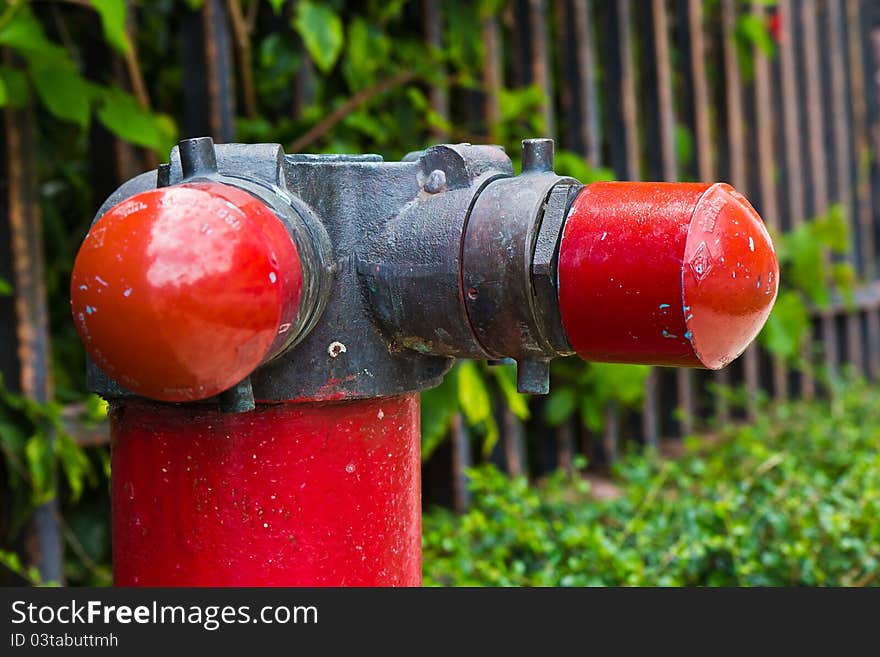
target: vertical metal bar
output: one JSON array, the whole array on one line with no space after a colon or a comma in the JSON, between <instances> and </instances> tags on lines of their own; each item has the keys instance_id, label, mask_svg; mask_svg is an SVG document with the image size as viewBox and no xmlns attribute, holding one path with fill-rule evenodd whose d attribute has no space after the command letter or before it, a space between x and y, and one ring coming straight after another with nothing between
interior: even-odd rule
<instances>
[{"instance_id":1,"label":"vertical metal bar","mask_svg":"<svg viewBox=\"0 0 880 657\"><path fill-rule=\"evenodd\" d=\"M556 136L556 127L554 105L554 100L549 46L548 42L547 11L544 0L529 0L529 21L531 25L530 37L532 49L531 75L532 81L542 92L542 115L544 126L544 136L552 138Z\"/></svg>"},{"instance_id":2,"label":"vertical metal bar","mask_svg":"<svg viewBox=\"0 0 880 657\"><path fill-rule=\"evenodd\" d=\"M524 427L522 421L505 405L502 412L505 462L508 474L515 477L525 474L526 470L525 448L524 441Z\"/></svg>"},{"instance_id":3,"label":"vertical metal bar","mask_svg":"<svg viewBox=\"0 0 880 657\"><path fill-rule=\"evenodd\" d=\"M601 139L598 102L596 60L591 14L591 2L587 0L573 1L573 15L577 57L577 73L579 80L578 90L582 119L579 129L587 160L592 167L600 166Z\"/></svg>"},{"instance_id":4,"label":"vertical metal bar","mask_svg":"<svg viewBox=\"0 0 880 657\"><path fill-rule=\"evenodd\" d=\"M623 174L627 180L639 180L639 155L638 124L636 106L636 87L632 37L632 9L630 0L621 0L616 4L618 33L618 55L620 66L620 86L625 158ZM657 390L657 372L653 367L646 379L645 396L643 406L643 427L646 443L656 446L659 435L659 416ZM603 440L608 461L612 461L617 457L619 450L619 411L615 403L606 406L603 433Z\"/></svg>"},{"instance_id":5,"label":"vertical metal bar","mask_svg":"<svg viewBox=\"0 0 880 657\"><path fill-rule=\"evenodd\" d=\"M864 45L860 13L860 0L846 0L846 18L848 27L849 63L853 120L853 132L856 167L856 195L858 203L858 238L863 279L873 281L876 274L872 191L870 182L871 172L871 152L869 139L866 80L863 61ZM875 308L867 308L866 313L867 353L867 374L872 381L880 376L880 316Z\"/></svg>"},{"instance_id":6,"label":"vertical metal bar","mask_svg":"<svg viewBox=\"0 0 880 657\"><path fill-rule=\"evenodd\" d=\"M615 462L620 457L620 415L619 410L616 404L612 402L607 405L604 412L603 431L603 447L607 461L611 463ZM652 446L656 445L656 440L655 442Z\"/></svg>"},{"instance_id":7,"label":"vertical metal bar","mask_svg":"<svg viewBox=\"0 0 880 657\"><path fill-rule=\"evenodd\" d=\"M235 138L235 94L233 72L233 58L226 4L221 0L205 0L202 15L202 22L204 33L204 49L208 102L208 117L212 135L216 142L232 142Z\"/></svg>"},{"instance_id":8,"label":"vertical metal bar","mask_svg":"<svg viewBox=\"0 0 880 657\"><path fill-rule=\"evenodd\" d=\"M713 152L710 111L711 104L706 66L706 47L704 33L703 0L688 0L687 8L688 32L691 48L691 57L690 66L693 85L693 100L697 170L697 177L702 181L714 181L717 176ZM715 409L719 418L726 421L729 417L729 410L725 393L722 389L715 397ZM726 387L729 383L729 372L724 369L714 373L715 382Z\"/></svg>"},{"instance_id":9,"label":"vertical metal bar","mask_svg":"<svg viewBox=\"0 0 880 657\"><path fill-rule=\"evenodd\" d=\"M693 83L693 97L697 169L697 177L702 181L714 181L717 176L713 153L713 145L711 135L709 88L706 67L706 48L704 32L703 0L688 0L688 36L691 46L691 57L690 66ZM720 391L715 397L715 412L721 420L729 419L729 409L724 391ZM716 383L726 387L729 383L729 372L724 369L713 373Z\"/></svg>"},{"instance_id":10,"label":"vertical metal bar","mask_svg":"<svg viewBox=\"0 0 880 657\"><path fill-rule=\"evenodd\" d=\"M702 181L706 182L715 180L710 121L710 100L705 58L706 52L703 24L702 0L688 0L688 36L691 46L691 57L690 66L693 83L693 96L697 166L697 176Z\"/></svg>"},{"instance_id":11,"label":"vertical metal bar","mask_svg":"<svg viewBox=\"0 0 880 657\"><path fill-rule=\"evenodd\" d=\"M722 0L722 21L724 45L725 91L727 122L726 127L730 146L729 151L729 165L731 182L734 187L741 190L747 188L747 181L745 155L746 155L743 111L743 95L735 41L737 13L735 0Z\"/></svg>"},{"instance_id":12,"label":"vertical metal bar","mask_svg":"<svg viewBox=\"0 0 880 657\"><path fill-rule=\"evenodd\" d=\"M552 9L554 33L553 39L558 53L555 72L556 76L555 86L559 96L559 114L563 119L556 140L557 148L564 148L583 155L586 147L582 142L582 126L584 121L580 104L583 76L580 69L574 22L574 2L570 0L554 0Z\"/></svg>"},{"instance_id":13,"label":"vertical metal bar","mask_svg":"<svg viewBox=\"0 0 880 657\"><path fill-rule=\"evenodd\" d=\"M796 17L792 9L792 0L779 0L778 14L782 27L779 48L783 109L782 121L783 125L785 152L785 163L788 174L786 178L787 199L791 224L795 227L799 225L806 219L805 196L800 138L800 106L798 100L798 85L800 81L797 77L795 63L795 38L794 23Z\"/></svg>"},{"instance_id":14,"label":"vertical metal bar","mask_svg":"<svg viewBox=\"0 0 880 657\"><path fill-rule=\"evenodd\" d=\"M762 217L772 231L780 229L778 196L774 176L775 171L774 142L774 127L777 123L774 110L770 63L768 57L759 47L754 52L755 79L756 127L759 191ZM773 357L773 386L775 397L780 400L788 398L788 373L782 358ZM762 5L752 5L752 15L764 20L767 15Z\"/></svg>"},{"instance_id":15,"label":"vertical metal bar","mask_svg":"<svg viewBox=\"0 0 880 657\"><path fill-rule=\"evenodd\" d=\"M503 76L501 44L501 38L497 16L491 15L483 18L482 23L482 31L485 54L483 65L483 84L485 96L484 105L485 122L488 132L495 141L499 141L498 129L501 117L500 110L500 94L503 84Z\"/></svg>"},{"instance_id":16,"label":"vertical metal bar","mask_svg":"<svg viewBox=\"0 0 880 657\"><path fill-rule=\"evenodd\" d=\"M455 413L452 418L450 428L452 444L453 505L457 512L464 512L471 506L471 495L468 485L467 469L472 466L470 435L461 413Z\"/></svg>"},{"instance_id":17,"label":"vertical metal bar","mask_svg":"<svg viewBox=\"0 0 880 657\"><path fill-rule=\"evenodd\" d=\"M847 109L853 95L847 90L846 67L843 43L842 0L830 0L826 3L827 11L828 46L830 63L831 105L835 153L836 177L836 187L835 196L838 202L842 203L847 213L847 220L851 227L855 228L855 201L851 185L853 181L852 175L849 121ZM857 374L864 374L860 321L858 312L847 312L845 317L847 354L849 363ZM852 266L856 268L858 241L856 230L851 230L851 251L847 259Z\"/></svg>"},{"instance_id":18,"label":"vertical metal bar","mask_svg":"<svg viewBox=\"0 0 880 657\"><path fill-rule=\"evenodd\" d=\"M722 0L722 27L724 46L725 90L729 147L729 166L731 183L742 193L747 194L746 153L743 94L735 41L737 18L737 7L734 0ZM757 351L752 347L745 351L742 357L745 383L748 391L747 409L751 418L756 414L755 396L759 383L759 365Z\"/></svg>"},{"instance_id":19,"label":"vertical metal bar","mask_svg":"<svg viewBox=\"0 0 880 657\"><path fill-rule=\"evenodd\" d=\"M627 180L638 180L640 177L637 108L635 82L635 70L632 51L632 17L631 0L619 0L616 6L618 21L618 53L620 64L620 79L622 118L624 129L625 151L626 157L624 175Z\"/></svg>"},{"instance_id":20,"label":"vertical metal bar","mask_svg":"<svg viewBox=\"0 0 880 657\"><path fill-rule=\"evenodd\" d=\"M136 157L135 147L115 136L96 119L92 119L88 132L88 144L89 172L88 183L94 205L106 198L124 181L143 171L145 167L142 158ZM96 13L87 24L86 38L83 39L82 58L84 75L91 80L105 80L109 74L122 89L129 85L122 58L114 54L104 39L100 38L101 26Z\"/></svg>"},{"instance_id":21,"label":"vertical metal bar","mask_svg":"<svg viewBox=\"0 0 880 657\"><path fill-rule=\"evenodd\" d=\"M652 21L654 41L654 55L657 79L660 131L659 135L662 173L665 181L676 181L678 174L675 147L675 118L672 92L672 76L670 56L668 19L664 0L652 0Z\"/></svg>"},{"instance_id":22,"label":"vertical metal bar","mask_svg":"<svg viewBox=\"0 0 880 657\"><path fill-rule=\"evenodd\" d=\"M870 155L865 76L863 60L864 45L862 36L859 0L847 0L846 7L848 58L850 74L851 96L850 100L853 116L853 136L856 166L856 194L859 208L858 227L858 239L863 278L872 281L876 273L875 260L875 246L872 216L872 196L870 182Z\"/></svg>"},{"instance_id":23,"label":"vertical metal bar","mask_svg":"<svg viewBox=\"0 0 880 657\"><path fill-rule=\"evenodd\" d=\"M791 226L795 228L807 220L805 179L802 150L801 109L798 90L801 82L796 71L796 57L797 49L795 23L798 19L792 0L780 0L778 11L779 18L783 27L779 49L783 105L783 123L787 177L786 181L787 197ZM813 375L811 358L812 340L808 339L803 346L802 355L804 365L801 374L801 395L809 400L815 396L815 380Z\"/></svg>"},{"instance_id":24,"label":"vertical metal bar","mask_svg":"<svg viewBox=\"0 0 880 657\"><path fill-rule=\"evenodd\" d=\"M7 206L15 291L16 329L21 393L38 403L46 403L52 398L52 384L50 378L50 346L48 326L48 308L45 284L45 270L39 197L34 114L27 109L14 109L8 106L4 112L4 125L6 142ZM64 583L63 551L58 512L58 501L56 497L34 509L33 521L38 547L37 567L43 580Z\"/></svg>"},{"instance_id":25,"label":"vertical metal bar","mask_svg":"<svg viewBox=\"0 0 880 657\"><path fill-rule=\"evenodd\" d=\"M300 46L299 51L301 58L301 63L296 73L294 84L296 91L292 102L291 113L292 118L297 119L301 119L305 111L314 104L316 96L316 74L314 64L304 46Z\"/></svg>"},{"instance_id":26,"label":"vertical metal bar","mask_svg":"<svg viewBox=\"0 0 880 657\"><path fill-rule=\"evenodd\" d=\"M442 5L439 0L423 0L423 19L425 35L425 41L430 49L442 49L444 43ZM441 84L435 84L430 87L429 100L432 109L444 122L449 120L449 101L447 87ZM447 138L446 132L442 128L432 127L431 132L432 139L442 141Z\"/></svg>"},{"instance_id":27,"label":"vertical metal bar","mask_svg":"<svg viewBox=\"0 0 880 657\"><path fill-rule=\"evenodd\" d=\"M731 132L731 90L732 86L731 69L738 66L734 37L736 20L735 13L735 8L732 2L725 0L722 4L721 20L722 24L722 48L724 75L726 85L724 96L726 101L728 121L727 131L730 142L730 174L731 182L736 186L737 180L742 181L743 177L738 166L738 160L739 154L735 152L733 136ZM727 423L730 419L730 410L728 400L724 390L720 390L715 399L715 409L718 419L723 423ZM729 387L731 381L729 369L725 368L714 373L715 382L723 388ZM735 74L738 81L738 69Z\"/></svg>"},{"instance_id":28,"label":"vertical metal bar","mask_svg":"<svg viewBox=\"0 0 880 657\"><path fill-rule=\"evenodd\" d=\"M678 166L675 145L675 117L673 100L672 77L669 38L669 26L665 0L651 0L655 66L656 70L658 99L661 164L662 177L667 181L675 181L678 177ZM692 373L687 369L679 369L676 373L676 383L679 409L681 413L680 425L683 434L693 432L696 407Z\"/></svg>"},{"instance_id":29,"label":"vertical metal bar","mask_svg":"<svg viewBox=\"0 0 880 657\"><path fill-rule=\"evenodd\" d=\"M561 424L556 430L557 454L557 460L558 468L569 474L573 473L574 469L574 432L573 421L570 419Z\"/></svg>"},{"instance_id":30,"label":"vertical metal bar","mask_svg":"<svg viewBox=\"0 0 880 657\"><path fill-rule=\"evenodd\" d=\"M811 166L811 183L814 211L817 216L825 213L828 208L828 189L826 175L828 164L825 154L824 113L821 83L821 69L819 61L819 38L817 22L817 8L815 0L803 0L800 6L804 33L804 56L806 68L805 82L807 97L808 141ZM821 312L821 325L826 367L830 378L836 374L839 360L834 317L831 312Z\"/></svg>"},{"instance_id":31,"label":"vertical metal bar","mask_svg":"<svg viewBox=\"0 0 880 657\"><path fill-rule=\"evenodd\" d=\"M876 273L875 260L875 246L872 216L872 197L870 183L870 149L868 137L868 130L865 76L863 61L864 44L862 37L859 0L847 0L846 5L847 37L851 92L850 100L853 116L853 136L856 166L856 194L858 202L858 245L862 267L862 275L865 280L872 281Z\"/></svg>"}]
</instances>

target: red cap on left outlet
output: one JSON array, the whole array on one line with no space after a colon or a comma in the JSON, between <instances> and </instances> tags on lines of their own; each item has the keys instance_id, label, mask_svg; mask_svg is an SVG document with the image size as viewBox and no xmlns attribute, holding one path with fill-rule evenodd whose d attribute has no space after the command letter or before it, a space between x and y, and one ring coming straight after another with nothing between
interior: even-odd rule
<instances>
[{"instance_id":1,"label":"red cap on left outlet","mask_svg":"<svg viewBox=\"0 0 880 657\"><path fill-rule=\"evenodd\" d=\"M303 273L299 254L285 226L269 207L245 191L222 183L204 182L179 185L142 192L113 207L92 226L77 255L71 280L71 307L76 328L92 360L113 379L136 394L161 401L185 402L208 398L235 385L284 347L300 307Z\"/></svg>"}]
</instances>

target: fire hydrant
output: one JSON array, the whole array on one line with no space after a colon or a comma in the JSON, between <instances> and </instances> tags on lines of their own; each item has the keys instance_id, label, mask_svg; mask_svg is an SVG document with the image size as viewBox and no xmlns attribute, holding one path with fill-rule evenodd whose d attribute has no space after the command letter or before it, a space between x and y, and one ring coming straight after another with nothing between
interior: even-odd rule
<instances>
[{"instance_id":1,"label":"fire hydrant","mask_svg":"<svg viewBox=\"0 0 880 657\"><path fill-rule=\"evenodd\" d=\"M114 580L119 585L419 585L421 580L419 391L437 385L456 359L514 359L520 392L547 393L550 359L575 353L588 360L719 369L738 356L757 335L772 308L778 288L778 265L770 237L753 207L727 184L582 183L554 173L552 140L524 140L520 176L501 147L463 144L435 146L390 163L375 155L285 155L279 145L221 144L201 138L183 141L171 151L170 162L125 183L102 205L75 261L70 298L74 320L89 357L89 387L110 401Z\"/></svg>"}]
</instances>

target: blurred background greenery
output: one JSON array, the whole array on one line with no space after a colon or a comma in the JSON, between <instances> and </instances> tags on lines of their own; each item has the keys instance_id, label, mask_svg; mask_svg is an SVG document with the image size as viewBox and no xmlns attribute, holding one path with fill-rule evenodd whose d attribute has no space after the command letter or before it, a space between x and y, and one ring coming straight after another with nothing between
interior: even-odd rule
<instances>
[{"instance_id":1,"label":"blurred background greenery","mask_svg":"<svg viewBox=\"0 0 880 657\"><path fill-rule=\"evenodd\" d=\"M875 584L880 550L880 439L876 391L858 380L872 368L872 290L874 213L870 192L876 167L867 132L875 107L861 40L873 19L863 3L840 0L800 4L725 0L653 2L448 1L112 0L7 1L0 3L0 104L5 114L3 179L10 227L17 184L34 187L28 217L42 228L34 239L42 258L51 391L41 396L23 382L30 364L21 356L22 284L16 276L14 230L0 230L0 322L6 325L0 407L4 490L0 534L6 580L41 583L33 527L34 509L51 508L64 544L63 579L70 584L109 584L109 457L104 403L84 390L84 354L67 313L69 275L76 249L101 201L123 180L164 160L177 138L210 134L218 141L278 142L290 152L376 152L392 160L432 142L500 143L517 163L520 138L557 136L557 172L592 181L619 178L727 179L748 190L773 230L782 269L782 290L757 349L726 377L683 377L645 367L556 361L549 398L532 400L516 393L512 368L461 362L439 388L423 393L422 425L425 468L425 578L431 584ZM815 28L828 21L822 44L843 46L847 126L838 133L834 56L818 64L809 57ZM829 325L857 320L864 353L845 343L843 358L828 359L828 349L847 329L812 336ZM818 79L818 97L807 85L784 89L787 56ZM824 198L813 193L819 176L839 165ZM795 111L794 133L781 129Z\"/></svg>"}]
</instances>

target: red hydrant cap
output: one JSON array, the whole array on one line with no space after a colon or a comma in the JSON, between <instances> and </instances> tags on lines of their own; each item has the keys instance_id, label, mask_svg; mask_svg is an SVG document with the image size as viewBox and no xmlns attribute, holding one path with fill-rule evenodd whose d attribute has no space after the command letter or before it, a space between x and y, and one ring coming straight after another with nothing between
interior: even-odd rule
<instances>
[{"instance_id":1,"label":"red hydrant cap","mask_svg":"<svg viewBox=\"0 0 880 657\"><path fill-rule=\"evenodd\" d=\"M285 343L286 333L295 321L302 293L302 270L299 256L289 233L274 212L255 197L230 185L207 182L185 184L142 192L113 207L94 224L77 255L71 280L71 306L76 328L91 358L111 377L136 394L163 401L189 401L207 398L234 386Z\"/></svg>"},{"instance_id":2,"label":"red hydrant cap","mask_svg":"<svg viewBox=\"0 0 880 657\"><path fill-rule=\"evenodd\" d=\"M746 199L727 184L658 183L593 183L580 192L567 217L559 252L559 302L564 329L573 349L585 360L699 367L719 369L738 357L761 330L773 306L778 289L779 267L772 241L760 217Z\"/></svg>"}]
</instances>

